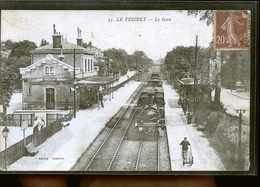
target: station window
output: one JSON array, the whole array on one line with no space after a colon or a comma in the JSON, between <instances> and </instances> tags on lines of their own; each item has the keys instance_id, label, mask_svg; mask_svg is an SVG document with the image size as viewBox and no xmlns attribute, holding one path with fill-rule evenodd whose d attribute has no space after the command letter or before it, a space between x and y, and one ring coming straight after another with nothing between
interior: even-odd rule
<instances>
[{"instance_id":1,"label":"station window","mask_svg":"<svg viewBox=\"0 0 260 187\"><path fill-rule=\"evenodd\" d=\"M31 95L31 86L29 86L28 89L28 95Z\"/></svg>"},{"instance_id":2,"label":"station window","mask_svg":"<svg viewBox=\"0 0 260 187\"><path fill-rule=\"evenodd\" d=\"M46 66L45 69L45 74L48 75L54 75L55 73L55 68L51 66L52 67Z\"/></svg>"},{"instance_id":3,"label":"station window","mask_svg":"<svg viewBox=\"0 0 260 187\"><path fill-rule=\"evenodd\" d=\"M87 59L85 59L84 68L86 69L84 69L86 73L87 71Z\"/></svg>"},{"instance_id":4,"label":"station window","mask_svg":"<svg viewBox=\"0 0 260 187\"><path fill-rule=\"evenodd\" d=\"M50 74L54 74L54 67L50 67Z\"/></svg>"},{"instance_id":5,"label":"station window","mask_svg":"<svg viewBox=\"0 0 260 187\"><path fill-rule=\"evenodd\" d=\"M49 67L45 67L45 74L48 75L50 74Z\"/></svg>"},{"instance_id":6,"label":"station window","mask_svg":"<svg viewBox=\"0 0 260 187\"><path fill-rule=\"evenodd\" d=\"M90 71L90 60L88 58L88 71Z\"/></svg>"}]
</instances>

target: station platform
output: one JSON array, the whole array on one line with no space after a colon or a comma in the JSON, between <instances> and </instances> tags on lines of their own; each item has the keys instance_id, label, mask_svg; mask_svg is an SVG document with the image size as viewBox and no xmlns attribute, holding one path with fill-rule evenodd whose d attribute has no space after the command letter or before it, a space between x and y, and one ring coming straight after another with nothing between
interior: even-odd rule
<instances>
[{"instance_id":1,"label":"station platform","mask_svg":"<svg viewBox=\"0 0 260 187\"><path fill-rule=\"evenodd\" d=\"M165 103L165 116L167 133L171 164L172 171L221 171L225 170L225 169L220 159L211 146L207 138L203 134L203 132L197 130L195 123L187 124L187 120L181 108L178 104L179 95L171 86L164 83ZM187 137L187 139L191 145L190 147L192 152L194 163L193 165L183 165L182 156L182 152L180 144L184 137Z\"/></svg>"},{"instance_id":2,"label":"station platform","mask_svg":"<svg viewBox=\"0 0 260 187\"><path fill-rule=\"evenodd\" d=\"M113 98L109 99L108 96L104 96L104 108L95 106L84 110L79 110L76 114L76 118L71 118L70 125L57 133L50 138L45 142L39 146L40 150L34 157L23 157L8 167L8 171L68 171L74 164L80 156L102 130L106 124L122 106L124 106L132 93L140 84L140 82L130 81L127 85L121 88L114 92Z\"/></svg>"}]
</instances>

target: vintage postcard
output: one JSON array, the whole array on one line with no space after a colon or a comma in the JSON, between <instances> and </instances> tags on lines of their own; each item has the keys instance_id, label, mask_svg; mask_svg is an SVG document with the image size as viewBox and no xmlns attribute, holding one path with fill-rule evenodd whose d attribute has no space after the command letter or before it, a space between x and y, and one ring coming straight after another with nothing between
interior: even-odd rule
<instances>
[{"instance_id":1,"label":"vintage postcard","mask_svg":"<svg viewBox=\"0 0 260 187\"><path fill-rule=\"evenodd\" d=\"M142 173L153 174L252 174L256 171L254 146L255 124L251 109L252 99L252 88L255 82L250 69L255 63L250 44L256 39L251 36L251 20L254 15L250 9L239 10L110 10L7 10L1 9L1 48L0 131L0 165L1 173L28 173L32 172L67 173L138 174Z\"/></svg>"}]
</instances>

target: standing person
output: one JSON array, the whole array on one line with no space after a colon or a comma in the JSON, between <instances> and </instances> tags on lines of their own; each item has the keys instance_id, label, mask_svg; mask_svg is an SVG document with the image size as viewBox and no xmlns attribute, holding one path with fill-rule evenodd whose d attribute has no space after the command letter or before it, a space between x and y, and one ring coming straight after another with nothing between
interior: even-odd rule
<instances>
[{"instance_id":1,"label":"standing person","mask_svg":"<svg viewBox=\"0 0 260 187\"><path fill-rule=\"evenodd\" d=\"M40 131L42 128L41 124L38 119L38 116L36 116L35 119L33 126L33 133Z\"/></svg>"},{"instance_id":2,"label":"standing person","mask_svg":"<svg viewBox=\"0 0 260 187\"><path fill-rule=\"evenodd\" d=\"M46 126L46 124L44 118L45 117L41 117L41 121L40 121L42 129L43 128L47 127Z\"/></svg>"},{"instance_id":3,"label":"standing person","mask_svg":"<svg viewBox=\"0 0 260 187\"><path fill-rule=\"evenodd\" d=\"M182 106L182 110L183 108L184 115L186 115L187 107L186 103L183 103Z\"/></svg>"},{"instance_id":4,"label":"standing person","mask_svg":"<svg viewBox=\"0 0 260 187\"><path fill-rule=\"evenodd\" d=\"M101 91L99 91L99 99L101 103L101 107L104 108L103 99L103 93L102 95Z\"/></svg>"},{"instance_id":5,"label":"standing person","mask_svg":"<svg viewBox=\"0 0 260 187\"><path fill-rule=\"evenodd\" d=\"M184 137L184 141L183 139L182 142L180 144L182 147L182 156L184 159L185 155L187 155L188 147L189 145L190 147L190 144L188 140L187 141L187 137Z\"/></svg>"},{"instance_id":6,"label":"standing person","mask_svg":"<svg viewBox=\"0 0 260 187\"><path fill-rule=\"evenodd\" d=\"M192 115L191 111L188 111L187 116L187 123L190 124L191 124Z\"/></svg>"}]
</instances>

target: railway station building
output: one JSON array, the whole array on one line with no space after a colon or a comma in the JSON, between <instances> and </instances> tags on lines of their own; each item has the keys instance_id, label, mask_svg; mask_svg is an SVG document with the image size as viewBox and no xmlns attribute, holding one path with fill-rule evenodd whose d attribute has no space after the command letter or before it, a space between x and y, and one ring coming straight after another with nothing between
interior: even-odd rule
<instances>
[{"instance_id":1,"label":"railway station building","mask_svg":"<svg viewBox=\"0 0 260 187\"><path fill-rule=\"evenodd\" d=\"M62 39L62 34L56 32L55 25L53 25L52 43L35 49L31 51L31 65L24 68L20 68L20 73L22 76L22 110L65 110L73 108L75 102L78 109L83 103L91 100L91 104L97 102L96 96L99 90L111 94L109 90L116 81L118 81L118 78L106 77L98 77L98 68L94 64L97 57L101 54L100 50L96 51L97 48L90 46L86 48L82 46L81 30L78 29L78 36L76 39L77 44L74 44Z\"/></svg>"}]
</instances>

